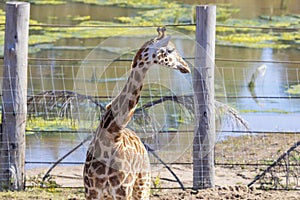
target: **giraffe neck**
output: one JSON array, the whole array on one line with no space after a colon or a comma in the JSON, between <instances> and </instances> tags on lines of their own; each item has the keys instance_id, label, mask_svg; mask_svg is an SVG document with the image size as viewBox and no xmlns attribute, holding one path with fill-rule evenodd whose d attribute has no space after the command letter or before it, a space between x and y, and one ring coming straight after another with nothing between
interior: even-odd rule
<instances>
[{"instance_id":1,"label":"giraffe neck","mask_svg":"<svg viewBox=\"0 0 300 200\"><path fill-rule=\"evenodd\" d=\"M151 65L144 64L146 63L142 61L138 61L135 58L132 64L132 68L130 74L126 83L124 87L118 95L114 99L107 108L107 110L102 120L100 125L102 128L106 128L109 133L116 134L122 129L126 127L132 116L138 102L143 85L143 81L146 73Z\"/></svg>"}]
</instances>

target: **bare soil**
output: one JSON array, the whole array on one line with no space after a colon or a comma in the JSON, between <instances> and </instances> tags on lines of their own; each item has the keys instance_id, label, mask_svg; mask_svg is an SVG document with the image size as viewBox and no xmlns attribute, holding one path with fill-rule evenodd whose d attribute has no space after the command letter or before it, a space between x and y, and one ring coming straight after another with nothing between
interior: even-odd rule
<instances>
[{"instance_id":1,"label":"bare soil","mask_svg":"<svg viewBox=\"0 0 300 200\"><path fill-rule=\"evenodd\" d=\"M268 166L248 166L247 163L252 163L265 164L279 157L285 151L297 141L300 140L300 136L290 135L265 135L263 136L246 136L235 138L230 138L217 144L215 148L216 163L245 163L241 166L227 165L217 165L215 169L215 181L216 187L212 189L204 189L196 191L191 189L181 190L179 184L175 181L173 176L164 168L158 171L152 172L153 182L151 196L152 200L201 199L214 199L218 200L229 199L283 199L296 200L300 199L300 190L265 190L255 189L260 185L255 185L250 188L246 186L254 179L254 177ZM66 199L71 200L84 199L82 176L82 170L83 166L58 166L51 173L54 183L64 187L71 187L74 189L41 189L37 187L32 188L28 187L25 192L12 192L0 193L0 199ZM193 172L191 164L175 164L170 167L180 179L185 187L192 188L192 176ZM48 169L44 168L37 168L26 172L27 180L27 185L39 185L42 176ZM182 162L191 162L191 155L185 155L179 160ZM77 190L72 187L79 187ZM173 189L165 189L167 188L175 188Z\"/></svg>"}]
</instances>

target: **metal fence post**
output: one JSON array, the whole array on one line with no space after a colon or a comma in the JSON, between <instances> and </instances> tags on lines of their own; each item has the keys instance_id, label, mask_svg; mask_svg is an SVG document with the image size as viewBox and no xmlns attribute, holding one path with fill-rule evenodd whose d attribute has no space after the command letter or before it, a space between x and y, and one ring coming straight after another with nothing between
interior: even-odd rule
<instances>
[{"instance_id":1,"label":"metal fence post","mask_svg":"<svg viewBox=\"0 0 300 200\"><path fill-rule=\"evenodd\" d=\"M6 5L6 20L5 33L4 56L3 78L2 97L2 130L0 134L0 191L7 190L20 190L24 189L24 185L25 145L25 130L27 110L27 69L28 47L29 20L30 4L23 2L8 2Z\"/></svg>"},{"instance_id":2,"label":"metal fence post","mask_svg":"<svg viewBox=\"0 0 300 200\"><path fill-rule=\"evenodd\" d=\"M196 189L214 187L215 183L214 182L214 155L215 133L215 123L214 100L214 71L215 49L215 37L216 15L216 6L212 5L207 6L196 6L196 45L194 77L195 109L195 128L194 133L193 156L194 161L193 170L193 188Z\"/></svg>"}]
</instances>

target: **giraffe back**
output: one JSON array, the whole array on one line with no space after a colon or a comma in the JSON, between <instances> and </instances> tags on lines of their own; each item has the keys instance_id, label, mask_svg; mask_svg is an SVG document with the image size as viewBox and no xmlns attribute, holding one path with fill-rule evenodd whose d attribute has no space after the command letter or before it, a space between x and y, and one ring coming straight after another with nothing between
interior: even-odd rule
<instances>
[{"instance_id":1,"label":"giraffe back","mask_svg":"<svg viewBox=\"0 0 300 200\"><path fill-rule=\"evenodd\" d=\"M84 172L84 182L86 190L86 195L87 199L148 199L151 181L150 172L150 165L147 151L138 136L132 131L128 129L123 129L119 131L119 134L112 139L106 137L111 135L107 134L105 129L100 129L101 133L99 138L94 138L98 140L92 142L87 153L87 157Z\"/></svg>"}]
</instances>

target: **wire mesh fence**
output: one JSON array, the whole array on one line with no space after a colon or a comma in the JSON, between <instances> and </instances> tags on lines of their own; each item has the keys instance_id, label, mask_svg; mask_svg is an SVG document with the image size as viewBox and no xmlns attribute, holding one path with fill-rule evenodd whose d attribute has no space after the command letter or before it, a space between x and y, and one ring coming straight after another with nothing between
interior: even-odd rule
<instances>
[{"instance_id":1,"label":"wire mesh fence","mask_svg":"<svg viewBox=\"0 0 300 200\"><path fill-rule=\"evenodd\" d=\"M299 144L300 139L299 114L300 101L299 94L299 67L300 61L288 61L288 59L274 61L272 50L267 48L260 51L261 59L236 59L229 56L239 54L240 49L229 52L220 53L225 48L220 48L219 53L223 58L216 58L215 91L215 98L218 103L223 103L231 107L216 106L217 138L215 146L215 163L218 168L237 168L239 173L233 174L238 178L236 184L244 183L249 184L253 181L263 188L280 189L299 189L298 177L300 173ZM82 59L30 59L28 69L28 115L26 129L26 165L28 180L27 185L35 185L37 175L44 176L49 168L65 155L75 148L73 152L64 158L50 174L55 176L59 184L66 187L82 187L82 165L84 161L88 143L87 138L92 135L96 128L107 104L114 98L124 84L130 69L130 51L128 56L114 60L93 59L89 62L78 63ZM128 126L137 132L141 138L155 150L159 150L158 154L162 160L168 164L187 188L192 187L192 148L194 123L193 118L193 93L191 76L187 76L183 78L167 70L155 68L148 75L140 101L132 122ZM170 187L175 188L179 186L171 173L163 173L164 165L152 155L153 178L153 187L158 188ZM245 121L249 127L249 130L239 123ZM187 57L186 60L193 64L193 57ZM224 111L233 110L226 115ZM283 53L277 52L281 58Z\"/></svg>"},{"instance_id":2,"label":"wire mesh fence","mask_svg":"<svg viewBox=\"0 0 300 200\"><path fill-rule=\"evenodd\" d=\"M235 176L241 176L249 183L264 170L273 164L274 168L266 172L262 178L255 182L264 188L287 189L299 189L298 179L299 169L299 147L295 146L292 152L282 156L287 150L299 141L299 127L297 122L299 115L299 99L296 88L299 83L299 68L293 63L284 68L278 63L273 64L265 63L267 67L264 72L260 72L252 84L253 77L263 64L250 62L237 64L232 61L217 61L216 88L216 100L225 103L238 111L241 117L248 123L250 130L240 127L229 117L216 113L217 127L217 141L215 145L215 166L224 168L235 167L241 172ZM121 86L126 79L117 73L126 74L131 64L127 61L123 61L122 65L110 66L111 72L106 72L105 77L95 77L95 66L84 69L91 72L89 77L75 77L81 66L71 65L29 65L28 90L28 116L26 130L26 167L29 177L43 176L53 164L88 137L92 135L106 106L112 99L118 91L115 87L116 82ZM192 148L191 144L193 139L193 103L190 94L175 95L167 87L169 81L173 80L173 75L165 72L160 75L155 70L151 76L161 76L161 82L153 84L151 78L134 116L134 120L129 126L154 148L161 150L167 143L167 148L159 152L162 160L168 164L183 182L186 188L191 187L192 173ZM58 166L50 174L55 176L59 183L66 187L78 187L82 186L81 175L81 167L84 161L88 142L86 142L60 162ZM152 176L160 178L160 184L154 187L179 187L178 183L174 181L171 174L166 176L160 171L155 171ZM164 170L162 165L157 159L153 158L152 163L153 168ZM144 136L157 131L156 138ZM180 173L183 170L190 171L190 177ZM82 88L76 86L81 81L86 82ZM280 75L275 79L273 74L279 71ZM28 186L33 184L33 178L28 180ZM62 168L71 173L66 175ZM99 89L100 93L95 92L95 88ZM281 155L282 160L277 160Z\"/></svg>"}]
</instances>

